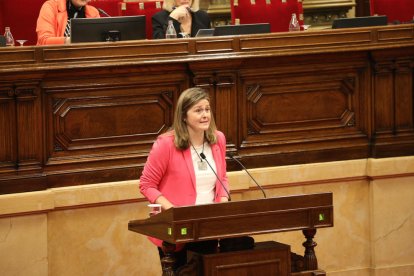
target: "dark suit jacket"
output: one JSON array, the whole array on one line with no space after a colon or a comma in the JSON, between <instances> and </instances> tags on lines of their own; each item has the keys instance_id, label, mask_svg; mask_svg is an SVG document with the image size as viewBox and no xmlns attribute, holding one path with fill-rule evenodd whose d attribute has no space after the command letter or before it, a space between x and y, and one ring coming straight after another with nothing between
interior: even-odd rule
<instances>
[{"instance_id":1,"label":"dark suit jacket","mask_svg":"<svg viewBox=\"0 0 414 276\"><path fill-rule=\"evenodd\" d=\"M163 10L153 15L152 19L153 37L155 39L164 39L169 20L173 20L174 27L177 33L177 37L181 37L179 33L181 32L180 27L181 24L175 19L169 17L170 12ZM191 36L194 37L199 29L206 29L211 28L211 24L210 19L208 15L205 11L199 10L196 12L191 12L192 17Z\"/></svg>"}]
</instances>

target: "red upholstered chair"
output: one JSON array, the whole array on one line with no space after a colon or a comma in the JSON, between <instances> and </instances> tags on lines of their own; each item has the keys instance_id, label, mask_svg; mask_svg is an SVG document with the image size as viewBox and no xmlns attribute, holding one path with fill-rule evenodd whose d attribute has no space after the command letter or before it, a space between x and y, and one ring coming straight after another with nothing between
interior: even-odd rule
<instances>
[{"instance_id":1,"label":"red upholstered chair","mask_svg":"<svg viewBox=\"0 0 414 276\"><path fill-rule=\"evenodd\" d=\"M16 42L15 45L19 45L16 40L22 39L26 39L28 41L23 45L35 45L37 41L36 27L38 15L41 8L45 0L0 0L0 34L3 35L6 27L11 27L11 32Z\"/></svg>"},{"instance_id":2,"label":"red upholstered chair","mask_svg":"<svg viewBox=\"0 0 414 276\"><path fill-rule=\"evenodd\" d=\"M89 4L97 8L99 8L106 12L108 15L113 16L118 16L118 3L122 1L123 0L91 0ZM103 14L100 14L102 18L103 17L107 17Z\"/></svg>"},{"instance_id":3,"label":"red upholstered chair","mask_svg":"<svg viewBox=\"0 0 414 276\"><path fill-rule=\"evenodd\" d=\"M414 0L370 0L371 15L387 15L388 19L388 22L392 23L397 20L401 22L401 23L406 22L412 21L414 16Z\"/></svg>"},{"instance_id":4,"label":"red upholstered chair","mask_svg":"<svg viewBox=\"0 0 414 276\"><path fill-rule=\"evenodd\" d=\"M144 1L130 2L123 2L118 4L119 14L123 16L144 15L146 16L146 35L148 39L152 39L152 16L156 13L162 10L163 1L148 1Z\"/></svg>"},{"instance_id":5,"label":"red upholstered chair","mask_svg":"<svg viewBox=\"0 0 414 276\"><path fill-rule=\"evenodd\" d=\"M232 24L270 23L272 32L281 32L288 31L291 17L294 12L299 20L300 25L303 25L303 13L302 0L231 0L231 14Z\"/></svg>"}]
</instances>

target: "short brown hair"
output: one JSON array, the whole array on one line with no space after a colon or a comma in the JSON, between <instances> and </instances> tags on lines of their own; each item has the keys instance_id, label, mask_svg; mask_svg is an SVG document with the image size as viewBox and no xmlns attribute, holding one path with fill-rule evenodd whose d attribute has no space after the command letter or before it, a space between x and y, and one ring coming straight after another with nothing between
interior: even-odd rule
<instances>
[{"instance_id":1,"label":"short brown hair","mask_svg":"<svg viewBox=\"0 0 414 276\"><path fill-rule=\"evenodd\" d=\"M188 110L192 108L196 104L200 101L206 99L210 104L210 98L208 92L201 88L195 87L193 88L189 88L182 92L178 100L174 116L173 128L174 130L174 142L176 147L180 149L187 149L190 144L188 131L186 122L184 120L186 117ZM205 138L210 144L214 144L217 140L216 135L216 126L213 115L211 112L211 118L210 125L207 131L205 131Z\"/></svg>"}]
</instances>

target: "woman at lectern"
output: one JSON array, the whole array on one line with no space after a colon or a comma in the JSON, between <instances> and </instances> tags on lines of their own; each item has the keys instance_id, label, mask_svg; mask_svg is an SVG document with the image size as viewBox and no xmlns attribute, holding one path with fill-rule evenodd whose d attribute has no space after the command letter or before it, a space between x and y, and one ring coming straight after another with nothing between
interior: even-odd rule
<instances>
[{"instance_id":1,"label":"woman at lectern","mask_svg":"<svg viewBox=\"0 0 414 276\"><path fill-rule=\"evenodd\" d=\"M166 38L166 31L168 26L168 22L171 20L177 35L177 37L194 37L197 33L199 29L207 29L211 28L211 24L209 16L205 11L199 10L199 0L165 0L163 4L163 10L155 14L152 18L153 38L156 39L161 39Z\"/></svg>"},{"instance_id":2,"label":"woman at lectern","mask_svg":"<svg viewBox=\"0 0 414 276\"><path fill-rule=\"evenodd\" d=\"M185 206L228 201L229 195L225 156L226 152L226 140L224 134L217 130L211 109L209 94L201 88L189 88L180 95L177 103L172 130L159 136L153 145L142 173L140 180L140 191L150 202L160 204L163 210L176 206ZM176 262L175 269L185 264L187 250L196 250L200 249L206 252L214 252L217 248L217 240L201 242L189 243L182 246L177 246L175 254ZM165 257L161 248L162 241L149 237L151 241L158 246L160 257Z\"/></svg>"},{"instance_id":3,"label":"woman at lectern","mask_svg":"<svg viewBox=\"0 0 414 276\"><path fill-rule=\"evenodd\" d=\"M94 6L87 5L91 0L48 0L43 4L38 17L36 30L38 38L37 45L61 44L70 43L70 19L75 18L95 18L100 17L99 12Z\"/></svg>"}]
</instances>

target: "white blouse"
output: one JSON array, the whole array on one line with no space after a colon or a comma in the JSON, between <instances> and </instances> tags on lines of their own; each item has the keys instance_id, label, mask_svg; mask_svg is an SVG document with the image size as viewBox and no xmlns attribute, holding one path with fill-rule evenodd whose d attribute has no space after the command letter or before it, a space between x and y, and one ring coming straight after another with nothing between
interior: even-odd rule
<instances>
[{"instance_id":1,"label":"white blouse","mask_svg":"<svg viewBox=\"0 0 414 276\"><path fill-rule=\"evenodd\" d=\"M200 153L203 152L203 146L195 147L195 151L191 146L191 154L195 171L196 189L197 194L196 199L196 205L213 203L215 194L215 184L217 180L215 175L211 168L207 164L203 164L199 167L198 163L202 161L201 160ZM216 171L216 166L209 143L205 142L204 145L204 153L208 161L212 168ZM201 162L206 163L206 161L204 160ZM207 168L205 170L199 168L203 168Z\"/></svg>"}]
</instances>

